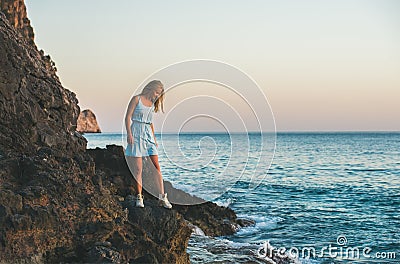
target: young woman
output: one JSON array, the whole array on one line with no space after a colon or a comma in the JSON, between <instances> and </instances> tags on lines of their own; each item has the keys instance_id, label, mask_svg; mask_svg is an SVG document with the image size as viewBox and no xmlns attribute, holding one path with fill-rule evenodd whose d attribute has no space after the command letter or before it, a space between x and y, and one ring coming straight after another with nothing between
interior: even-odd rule
<instances>
[{"instance_id":1,"label":"young woman","mask_svg":"<svg viewBox=\"0 0 400 264\"><path fill-rule=\"evenodd\" d=\"M154 129L152 121L154 112L158 112L161 108L162 112L163 110L164 88L162 83L157 80L153 80L146 85L140 94L133 97L129 103L125 118L125 122L127 133L127 141L128 145L125 152L129 164L133 170L134 177L137 181L137 188L138 192L136 200L136 207L144 207L142 191L142 177L143 157L150 157L151 160L158 172L157 179L157 183L159 190L159 205L169 209L173 208L168 200L167 195L164 191L163 180L158 160L158 155L156 139L154 133Z\"/></svg>"}]
</instances>

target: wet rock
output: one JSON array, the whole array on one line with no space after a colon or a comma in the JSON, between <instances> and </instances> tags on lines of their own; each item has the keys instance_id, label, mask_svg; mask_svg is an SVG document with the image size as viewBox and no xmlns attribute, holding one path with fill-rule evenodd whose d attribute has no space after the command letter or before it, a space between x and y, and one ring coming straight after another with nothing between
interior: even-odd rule
<instances>
[{"instance_id":1,"label":"wet rock","mask_svg":"<svg viewBox=\"0 0 400 264\"><path fill-rule=\"evenodd\" d=\"M238 229L240 227L237 221L237 217L233 210L229 208L223 207L211 202L204 202L206 203L195 205L190 206L184 205L176 205L175 208L184 218L200 228L207 236L214 236L231 235L235 233Z\"/></svg>"},{"instance_id":2,"label":"wet rock","mask_svg":"<svg viewBox=\"0 0 400 264\"><path fill-rule=\"evenodd\" d=\"M238 218L237 220L236 218L236 223L241 227L253 226L257 223L254 220L242 218Z\"/></svg>"}]
</instances>

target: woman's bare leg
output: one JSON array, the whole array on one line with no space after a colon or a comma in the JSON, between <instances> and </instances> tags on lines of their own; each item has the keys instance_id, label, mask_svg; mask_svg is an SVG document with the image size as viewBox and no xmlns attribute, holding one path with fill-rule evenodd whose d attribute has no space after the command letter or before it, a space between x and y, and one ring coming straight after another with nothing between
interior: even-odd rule
<instances>
[{"instance_id":1,"label":"woman's bare leg","mask_svg":"<svg viewBox=\"0 0 400 264\"><path fill-rule=\"evenodd\" d=\"M163 180L159 163L158 159L158 155L153 155L149 156L154 166L157 170L158 171L157 176L157 184L161 194L164 194L164 189Z\"/></svg>"},{"instance_id":2,"label":"woman's bare leg","mask_svg":"<svg viewBox=\"0 0 400 264\"><path fill-rule=\"evenodd\" d=\"M133 176L135 179L137 183L137 190L138 194L142 194L142 157L129 157L128 159L130 164L129 165L133 174Z\"/></svg>"}]
</instances>

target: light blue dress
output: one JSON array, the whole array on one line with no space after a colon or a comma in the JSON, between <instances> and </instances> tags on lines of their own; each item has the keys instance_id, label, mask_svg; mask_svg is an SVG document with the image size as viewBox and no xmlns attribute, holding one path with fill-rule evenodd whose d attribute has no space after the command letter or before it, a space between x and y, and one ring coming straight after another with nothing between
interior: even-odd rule
<instances>
[{"instance_id":1,"label":"light blue dress","mask_svg":"<svg viewBox=\"0 0 400 264\"><path fill-rule=\"evenodd\" d=\"M133 144L128 144L125 153L126 156L143 157L154 155L158 155L158 152L155 141L150 124L152 123L153 116L154 112L154 104L150 107L144 105L141 101L141 96L137 96L139 97L138 102L135 108L131 118L132 121L131 128L133 139Z\"/></svg>"}]
</instances>

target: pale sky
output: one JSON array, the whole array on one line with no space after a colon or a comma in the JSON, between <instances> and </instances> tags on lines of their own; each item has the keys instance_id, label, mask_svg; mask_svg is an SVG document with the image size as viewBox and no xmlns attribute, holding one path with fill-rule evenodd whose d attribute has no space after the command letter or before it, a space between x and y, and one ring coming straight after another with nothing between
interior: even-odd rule
<instances>
[{"instance_id":1,"label":"pale sky","mask_svg":"<svg viewBox=\"0 0 400 264\"><path fill-rule=\"evenodd\" d=\"M136 89L153 73L171 64L192 59L207 59L223 62L242 70L256 82L267 97L275 118L277 131L400 131L400 1L395 0L357 1L350 0L340 1L221 1L146 1L120 0L112 1L90 0L81 1L37 0L26 0L28 15L34 28L36 44L55 61L62 84L77 94L81 110L89 108L95 112L101 128L104 132L121 132L127 104ZM165 105L166 113L158 115L155 121L156 130L160 132L160 125L167 116L170 120L169 127L171 131L181 126L183 117L173 113L174 106L180 105L180 113L187 112L194 116L205 102L185 104L181 102L186 98L195 95L212 93L213 98L226 99L239 116L246 118L248 114L240 99L232 97L226 90L196 83L184 85L167 94ZM192 130L219 130L211 122L198 120L190 125ZM225 114L222 121L233 125L232 130L241 130L237 117ZM222 112L216 101L204 106L212 113ZM254 104L264 103L251 90L247 100Z\"/></svg>"}]
</instances>

